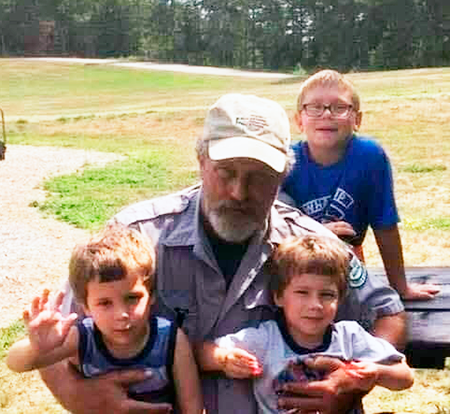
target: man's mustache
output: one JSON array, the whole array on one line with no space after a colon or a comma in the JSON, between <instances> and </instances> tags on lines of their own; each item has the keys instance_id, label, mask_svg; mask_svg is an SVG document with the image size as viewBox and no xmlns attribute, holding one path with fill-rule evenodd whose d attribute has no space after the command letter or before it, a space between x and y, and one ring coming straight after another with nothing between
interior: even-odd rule
<instances>
[{"instance_id":1,"label":"man's mustache","mask_svg":"<svg viewBox=\"0 0 450 414\"><path fill-rule=\"evenodd\" d=\"M239 212L247 215L252 216L256 215L256 207L253 203L235 201L231 200L222 200L217 204L215 209L219 211L224 211L226 212L230 210Z\"/></svg>"}]
</instances>

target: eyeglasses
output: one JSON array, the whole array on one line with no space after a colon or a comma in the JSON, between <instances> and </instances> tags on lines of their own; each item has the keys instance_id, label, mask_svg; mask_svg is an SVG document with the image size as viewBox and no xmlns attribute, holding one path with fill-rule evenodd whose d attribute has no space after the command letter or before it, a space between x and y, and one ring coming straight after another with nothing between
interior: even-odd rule
<instances>
[{"instance_id":1,"label":"eyeglasses","mask_svg":"<svg viewBox=\"0 0 450 414\"><path fill-rule=\"evenodd\" d=\"M326 105L315 103L309 104L303 104L302 108L306 113L307 116L314 118L318 118L322 116L327 108L333 117L338 118L347 118L350 114L353 107L352 105L344 104L341 103Z\"/></svg>"}]
</instances>

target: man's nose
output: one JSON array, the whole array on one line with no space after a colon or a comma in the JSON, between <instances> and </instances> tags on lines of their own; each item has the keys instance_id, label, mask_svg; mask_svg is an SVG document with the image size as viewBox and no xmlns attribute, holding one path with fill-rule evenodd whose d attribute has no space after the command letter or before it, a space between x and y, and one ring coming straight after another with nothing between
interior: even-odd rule
<instances>
[{"instance_id":1,"label":"man's nose","mask_svg":"<svg viewBox=\"0 0 450 414\"><path fill-rule=\"evenodd\" d=\"M236 200L245 200L248 196L248 184L246 178L236 177L230 182L230 186L229 189L231 197Z\"/></svg>"}]
</instances>

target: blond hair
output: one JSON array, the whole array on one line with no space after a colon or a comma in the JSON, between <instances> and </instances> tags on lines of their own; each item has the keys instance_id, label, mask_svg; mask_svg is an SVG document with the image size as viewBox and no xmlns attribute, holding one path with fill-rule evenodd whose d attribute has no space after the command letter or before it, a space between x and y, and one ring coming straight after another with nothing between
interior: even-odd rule
<instances>
[{"instance_id":1,"label":"blond hair","mask_svg":"<svg viewBox=\"0 0 450 414\"><path fill-rule=\"evenodd\" d=\"M306 94L312 89L318 87L337 87L351 93L353 109L358 112L360 108L360 98L352 82L342 74L334 70L326 69L318 72L311 76L302 83L297 100L297 110L301 112Z\"/></svg>"},{"instance_id":2,"label":"blond hair","mask_svg":"<svg viewBox=\"0 0 450 414\"><path fill-rule=\"evenodd\" d=\"M350 261L350 253L342 241L326 236L322 236L314 234L310 234L300 237L290 237L284 240L275 250L268 263L268 269L271 276L271 289L274 294L281 296L287 286L295 275L308 274L316 274L332 277L337 284L340 300L345 296L347 287L347 279Z\"/></svg>"},{"instance_id":3,"label":"blond hair","mask_svg":"<svg viewBox=\"0 0 450 414\"><path fill-rule=\"evenodd\" d=\"M155 265L155 249L147 236L137 231L120 224L115 223L109 225L102 231L91 238L87 243L78 245L73 250L69 265L69 283L79 303L86 305L88 281L97 280L101 282L107 282L124 279L131 274L141 277L151 295L153 290Z\"/></svg>"}]
</instances>

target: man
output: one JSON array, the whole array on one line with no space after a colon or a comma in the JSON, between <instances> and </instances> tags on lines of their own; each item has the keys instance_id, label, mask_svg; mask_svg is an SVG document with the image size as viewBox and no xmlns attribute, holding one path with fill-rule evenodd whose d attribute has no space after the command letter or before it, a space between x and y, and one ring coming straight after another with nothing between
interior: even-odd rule
<instances>
[{"instance_id":1,"label":"man","mask_svg":"<svg viewBox=\"0 0 450 414\"><path fill-rule=\"evenodd\" d=\"M227 94L209 109L202 138L198 142L197 151L202 181L200 185L170 196L134 204L115 216L117 220L147 233L157 245L157 273L158 311L179 321L193 343L234 332L251 323L272 317L274 312L268 287L268 277L263 264L285 236L316 232L331 235L325 228L296 210L276 201L278 189L290 167L290 132L288 116L276 102L248 95ZM158 413L167 412L167 406L139 404L126 398L126 385L141 378L143 374L134 372L110 373L109 377L86 381L62 365L42 373L49 387L68 409L76 413L109 412ZM376 334L397 345L403 340L404 324L403 306L397 294L378 280L371 280L358 260L354 257L350 274L350 293L340 311L340 317L356 319ZM352 391L357 389L339 361L319 360L314 363L331 373L326 380L308 385L298 383L288 385L279 400L280 408L326 413L340 412L354 396ZM203 393L207 412L213 414L241 413L250 414L257 412L249 380L230 380L224 376L202 373Z\"/></svg>"}]
</instances>

